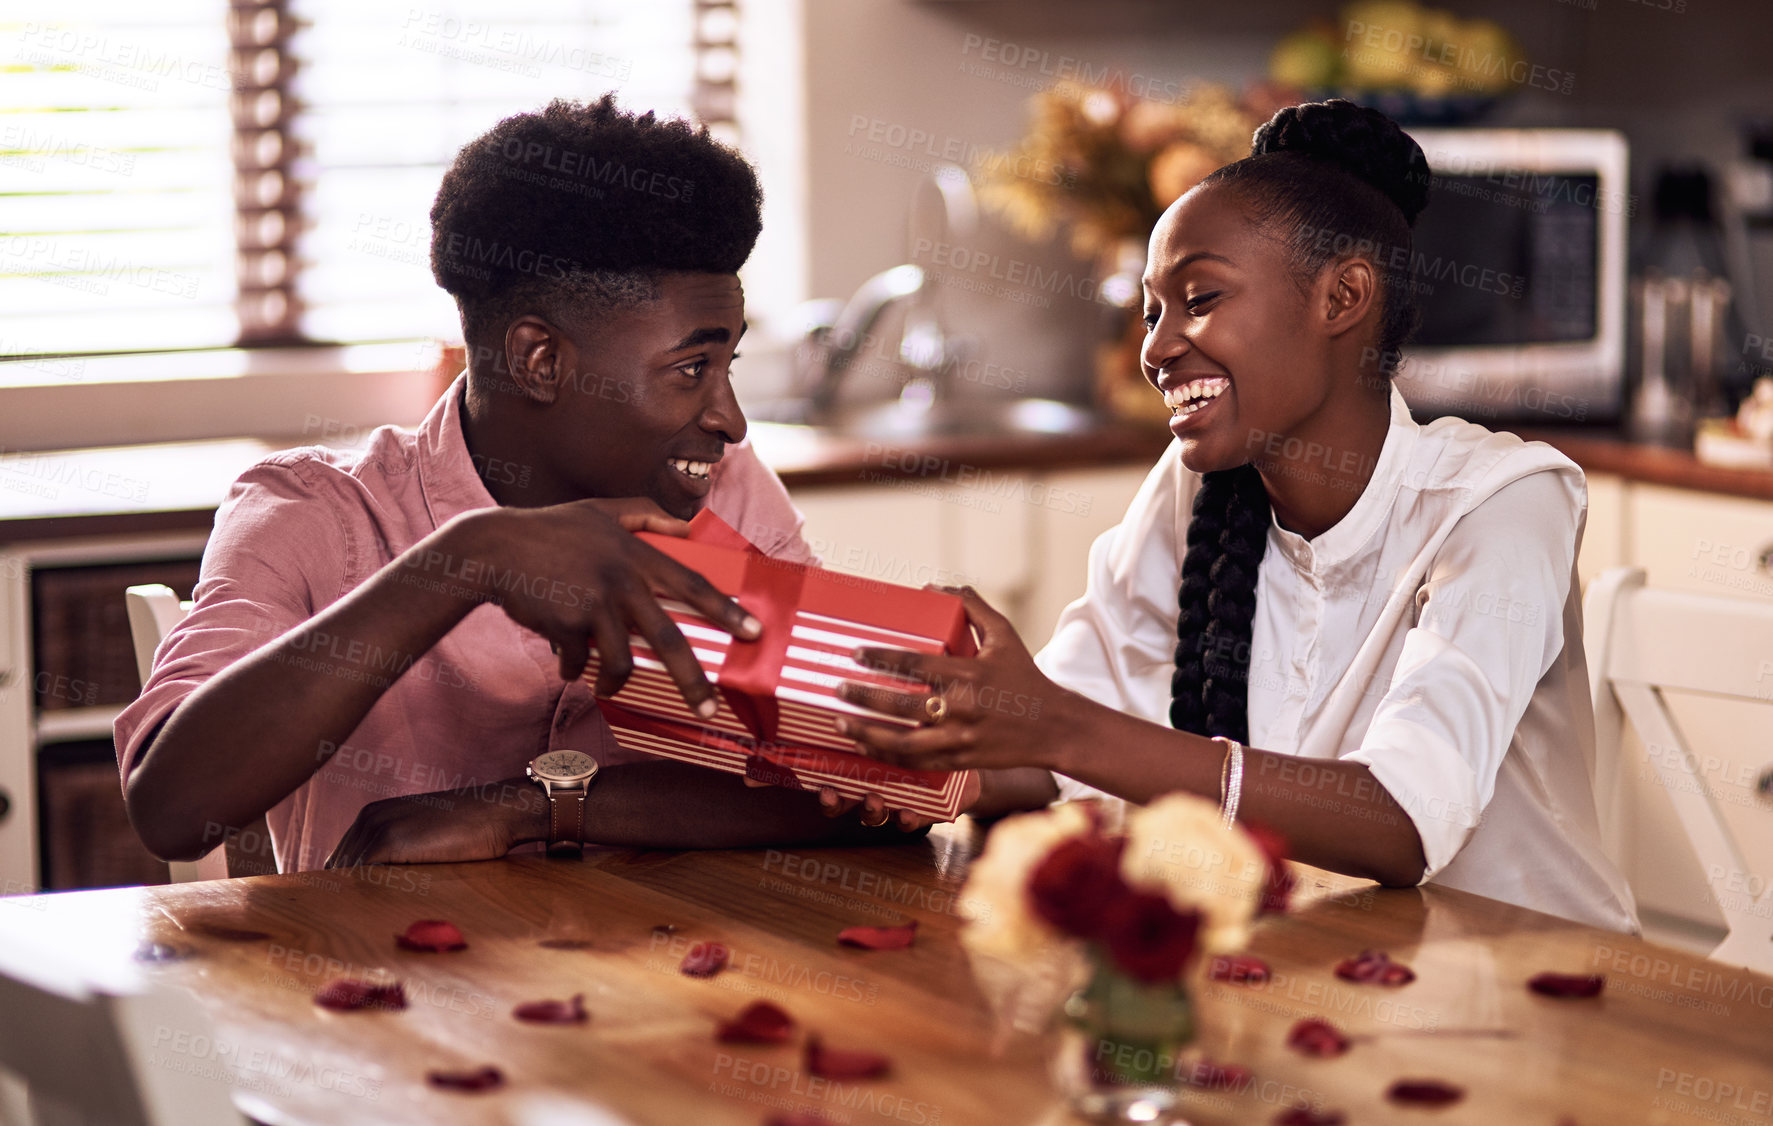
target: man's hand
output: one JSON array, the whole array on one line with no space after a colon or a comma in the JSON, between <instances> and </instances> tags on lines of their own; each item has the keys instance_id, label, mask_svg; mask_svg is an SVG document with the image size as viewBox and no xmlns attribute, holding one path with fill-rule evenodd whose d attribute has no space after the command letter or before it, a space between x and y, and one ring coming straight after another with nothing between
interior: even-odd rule
<instances>
[{"instance_id":1,"label":"man's hand","mask_svg":"<svg viewBox=\"0 0 1773 1126\"><path fill-rule=\"evenodd\" d=\"M506 855L514 846L546 837L547 800L536 785L524 776L455 790L404 796L376 801L363 808L326 863L328 868L384 863L438 863L494 859Z\"/></svg>"},{"instance_id":2,"label":"man's hand","mask_svg":"<svg viewBox=\"0 0 1773 1126\"><path fill-rule=\"evenodd\" d=\"M685 638L660 605L661 598L682 601L739 638L754 639L762 629L758 621L701 576L630 534L642 530L682 536L689 528L648 500L583 500L544 508L503 508L480 510L465 518L461 543L483 597L500 605L513 621L549 639L558 653L560 676L568 681L582 675L594 645L601 659L595 693L604 697L618 692L634 668L628 633L639 633L650 645L692 709L707 718L717 707L714 691Z\"/></svg>"}]
</instances>

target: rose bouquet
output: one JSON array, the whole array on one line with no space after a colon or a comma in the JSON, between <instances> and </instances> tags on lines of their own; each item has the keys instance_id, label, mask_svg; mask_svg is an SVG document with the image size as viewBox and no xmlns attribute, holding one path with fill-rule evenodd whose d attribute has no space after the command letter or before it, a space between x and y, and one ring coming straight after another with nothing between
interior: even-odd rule
<instances>
[{"instance_id":1,"label":"rose bouquet","mask_svg":"<svg viewBox=\"0 0 1773 1126\"><path fill-rule=\"evenodd\" d=\"M1006 964L1028 967L1029 987L1017 1000L1045 985L1048 1011L1066 989L1074 990L1061 1008L1065 1024L1056 1078L1085 1115L1113 1117L1134 1102L1172 1101L1185 1075L1178 1053L1195 1035L1187 979L1199 953L1235 954L1248 943L1251 921L1261 911L1283 909L1291 878L1276 838L1260 830L1222 827L1215 804L1191 795L1176 793L1129 812L1123 831L1111 831L1092 803L1070 803L1008 819L995 829L971 869L961 905L970 922L962 937L984 979Z\"/></svg>"}]
</instances>

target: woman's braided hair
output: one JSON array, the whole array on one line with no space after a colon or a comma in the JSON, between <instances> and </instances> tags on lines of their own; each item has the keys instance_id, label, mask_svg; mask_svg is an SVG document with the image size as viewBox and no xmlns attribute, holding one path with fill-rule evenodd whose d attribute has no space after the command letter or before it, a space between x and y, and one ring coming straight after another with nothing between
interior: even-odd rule
<instances>
[{"instance_id":1,"label":"woman's braided hair","mask_svg":"<svg viewBox=\"0 0 1773 1126\"><path fill-rule=\"evenodd\" d=\"M1380 369L1389 376L1418 316L1406 272L1386 265L1411 261L1410 227L1427 202L1430 171L1419 145L1380 112L1337 99L1285 108L1255 132L1250 157L1217 170L1202 182L1232 188L1255 223L1283 233L1296 281L1306 291L1327 263L1365 252L1380 270ZM1181 580L1170 720L1176 730L1248 740L1248 683L1258 570L1266 548L1272 508L1257 468L1249 464L1203 474L1188 526Z\"/></svg>"}]
</instances>

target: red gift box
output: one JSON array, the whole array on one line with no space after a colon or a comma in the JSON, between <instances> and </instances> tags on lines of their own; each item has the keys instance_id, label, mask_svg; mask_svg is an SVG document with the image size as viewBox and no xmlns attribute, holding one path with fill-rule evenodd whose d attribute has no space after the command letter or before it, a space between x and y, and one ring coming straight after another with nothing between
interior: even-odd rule
<instances>
[{"instance_id":1,"label":"red gift box","mask_svg":"<svg viewBox=\"0 0 1773 1126\"><path fill-rule=\"evenodd\" d=\"M707 720L693 714L647 641L630 637L635 668L621 692L598 703L623 747L808 790L829 786L847 799L877 792L892 807L948 820L959 814L963 773L900 768L852 752L854 741L836 732L835 721L844 714L911 728L916 722L852 705L835 695L839 683L858 680L916 694L927 691L925 684L857 665L850 655L860 646L899 648L932 654L973 655L976 649L961 600L953 595L910 588L769 558L707 509L692 520L689 538L637 533L647 542L704 577L764 623L757 641L739 641L685 604L667 600L661 603L689 642L717 693L718 713ZM595 684L598 662L594 651L584 679Z\"/></svg>"}]
</instances>

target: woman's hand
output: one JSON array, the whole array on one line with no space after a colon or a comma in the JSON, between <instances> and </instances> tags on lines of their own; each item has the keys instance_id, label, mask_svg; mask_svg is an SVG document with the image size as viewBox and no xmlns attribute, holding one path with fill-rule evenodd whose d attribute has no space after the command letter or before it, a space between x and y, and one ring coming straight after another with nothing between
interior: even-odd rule
<instances>
[{"instance_id":1,"label":"woman's hand","mask_svg":"<svg viewBox=\"0 0 1773 1126\"><path fill-rule=\"evenodd\" d=\"M1066 718L1076 697L1045 678L1008 620L969 587L954 591L963 598L968 618L981 637L979 655L966 659L875 648L859 649L856 660L867 666L911 677L930 686L929 694L913 694L849 681L839 687L840 699L878 711L922 721L920 727L906 728L848 717L839 720L839 731L856 739L860 753L901 766L933 770L996 769L1034 766L1051 770L1056 749L1067 734Z\"/></svg>"},{"instance_id":2,"label":"woman's hand","mask_svg":"<svg viewBox=\"0 0 1773 1126\"><path fill-rule=\"evenodd\" d=\"M914 832L942 820L905 809L891 810L881 795L871 792L861 799L843 799L831 787L822 787L819 794L820 810L827 817L838 817L861 805L860 824L869 827L883 826L890 823L903 832ZM962 784L962 798L958 814L967 812L978 802L982 791L980 775L975 771L967 771Z\"/></svg>"},{"instance_id":3,"label":"woman's hand","mask_svg":"<svg viewBox=\"0 0 1773 1126\"><path fill-rule=\"evenodd\" d=\"M324 865L329 868L385 863L438 863L503 858L514 846L545 837L547 800L535 783L523 776L455 790L382 799L365 806Z\"/></svg>"}]
</instances>

